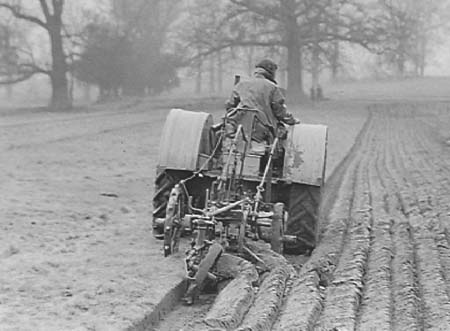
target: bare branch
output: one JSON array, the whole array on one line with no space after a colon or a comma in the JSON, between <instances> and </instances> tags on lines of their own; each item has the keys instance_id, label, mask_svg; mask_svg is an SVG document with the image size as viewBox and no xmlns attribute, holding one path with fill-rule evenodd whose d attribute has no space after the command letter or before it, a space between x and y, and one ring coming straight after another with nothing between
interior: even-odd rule
<instances>
[{"instance_id":1,"label":"bare branch","mask_svg":"<svg viewBox=\"0 0 450 331\"><path fill-rule=\"evenodd\" d=\"M251 40L231 40L223 40L222 44L215 46L199 52L193 56L187 59L181 63L181 66L186 66L193 63L197 60L210 55L229 48L238 47L250 47L248 46L266 47L281 46L282 44L280 40L261 41Z\"/></svg>"},{"instance_id":2,"label":"bare branch","mask_svg":"<svg viewBox=\"0 0 450 331\"><path fill-rule=\"evenodd\" d=\"M47 70L39 66L34 63L24 63L19 65L19 67L23 70L29 70L34 73L38 73L45 74L50 76L51 75L51 71L49 70Z\"/></svg>"},{"instance_id":3,"label":"bare branch","mask_svg":"<svg viewBox=\"0 0 450 331\"><path fill-rule=\"evenodd\" d=\"M7 3L1 2L0 3L0 8L4 8L9 10L12 15L19 19L21 19L38 25L48 30L48 25L38 17L26 14L21 11L22 8L19 6L15 6Z\"/></svg>"},{"instance_id":4,"label":"bare branch","mask_svg":"<svg viewBox=\"0 0 450 331\"><path fill-rule=\"evenodd\" d=\"M51 75L51 72L40 67L35 64L31 63L22 63L15 68L17 72L12 72L9 70L5 72L0 71L0 75L3 79L0 79L0 85L9 85L18 83L27 80L36 74L40 74Z\"/></svg>"},{"instance_id":5,"label":"bare branch","mask_svg":"<svg viewBox=\"0 0 450 331\"><path fill-rule=\"evenodd\" d=\"M251 3L250 1L246 0L229 0L234 4L243 7L249 10L249 11L268 18L273 19L277 21L282 21L282 17L281 17L275 13L277 12L271 9L273 8L265 8L261 6L256 5L255 2Z\"/></svg>"},{"instance_id":6,"label":"bare branch","mask_svg":"<svg viewBox=\"0 0 450 331\"><path fill-rule=\"evenodd\" d=\"M240 16L241 15L248 13L250 13L251 12L247 9L238 9L226 14L219 22L218 26L222 26L226 23Z\"/></svg>"},{"instance_id":7,"label":"bare branch","mask_svg":"<svg viewBox=\"0 0 450 331\"><path fill-rule=\"evenodd\" d=\"M10 85L18 83L27 80L36 74L38 73L30 73L32 72L28 73L18 77L10 78L3 80L4 79L0 79L0 85Z\"/></svg>"},{"instance_id":8,"label":"bare branch","mask_svg":"<svg viewBox=\"0 0 450 331\"><path fill-rule=\"evenodd\" d=\"M41 5L42 10L47 21L48 22L51 18L51 14L47 3L46 0L39 0Z\"/></svg>"}]
</instances>

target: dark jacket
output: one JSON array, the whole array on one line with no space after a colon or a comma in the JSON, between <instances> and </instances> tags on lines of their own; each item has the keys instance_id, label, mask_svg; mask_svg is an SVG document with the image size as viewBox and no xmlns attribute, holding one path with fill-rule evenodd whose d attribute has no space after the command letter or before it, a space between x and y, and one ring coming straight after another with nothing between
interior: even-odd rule
<instances>
[{"instance_id":1,"label":"dark jacket","mask_svg":"<svg viewBox=\"0 0 450 331\"><path fill-rule=\"evenodd\" d=\"M236 108L234 107L243 108L255 109L259 110L257 117L265 127L269 127L275 130L279 121L283 122L289 125L295 124L295 120L291 114L287 112L285 104L285 99L278 86L272 81L267 78L268 73L262 68L256 68L254 75L250 80L242 80L234 87L231 98L227 104L227 109Z\"/></svg>"}]
</instances>

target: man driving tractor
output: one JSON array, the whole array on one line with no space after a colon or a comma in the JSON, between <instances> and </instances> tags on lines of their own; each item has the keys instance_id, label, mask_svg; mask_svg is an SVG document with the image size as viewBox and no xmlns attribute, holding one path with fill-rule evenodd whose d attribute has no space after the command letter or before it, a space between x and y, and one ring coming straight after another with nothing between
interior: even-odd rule
<instances>
[{"instance_id":1,"label":"man driving tractor","mask_svg":"<svg viewBox=\"0 0 450 331\"><path fill-rule=\"evenodd\" d=\"M181 233L185 230L195 231L185 263L190 285L187 297L191 303L207 279L215 279L214 266L220 254L224 251L253 254L246 238L270 240L273 250L296 254L308 253L316 246L319 232L318 219L321 190L325 176L325 169L327 138L327 127L323 125L301 124L286 110L283 94L275 81L276 64L265 59L256 65L254 77L235 84L232 96L227 105L227 114L215 125L210 113L172 109L168 115L161 137L153 201L153 225L155 236L164 238L164 253L166 257L178 250ZM261 148L255 151L255 143ZM285 124L292 126L287 130Z\"/></svg>"},{"instance_id":2,"label":"man driving tractor","mask_svg":"<svg viewBox=\"0 0 450 331\"><path fill-rule=\"evenodd\" d=\"M300 123L300 121L296 119L287 111L285 103L285 98L277 84L275 78L276 71L278 67L273 61L266 59L256 64L254 75L251 79L238 82L234 88L230 99L226 105L229 119L238 123L246 111L257 110L256 115L256 122L253 131L252 138L255 142L260 143L266 142L271 143L275 135L285 132L283 124L292 125ZM236 109L240 111L233 111Z\"/></svg>"}]
</instances>

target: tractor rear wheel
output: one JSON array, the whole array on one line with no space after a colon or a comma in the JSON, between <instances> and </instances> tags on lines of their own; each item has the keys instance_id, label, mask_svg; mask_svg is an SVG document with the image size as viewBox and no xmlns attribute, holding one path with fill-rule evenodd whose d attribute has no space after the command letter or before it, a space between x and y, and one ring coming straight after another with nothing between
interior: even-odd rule
<instances>
[{"instance_id":1,"label":"tractor rear wheel","mask_svg":"<svg viewBox=\"0 0 450 331\"><path fill-rule=\"evenodd\" d=\"M303 184L292 184L290 188L288 207L288 219L285 232L289 235L295 235L297 238L297 243L284 243L284 253L291 254L309 254L315 247L318 241L319 225L319 208L321 193L321 187Z\"/></svg>"}]
</instances>

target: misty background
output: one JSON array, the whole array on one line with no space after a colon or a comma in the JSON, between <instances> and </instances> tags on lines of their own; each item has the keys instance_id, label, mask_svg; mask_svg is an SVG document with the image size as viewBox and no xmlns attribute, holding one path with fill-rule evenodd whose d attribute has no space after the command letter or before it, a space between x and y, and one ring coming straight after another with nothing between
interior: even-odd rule
<instances>
[{"instance_id":1,"label":"misty background","mask_svg":"<svg viewBox=\"0 0 450 331\"><path fill-rule=\"evenodd\" d=\"M235 74L251 75L256 61L268 56L279 63L278 81L280 86L287 88L289 102L300 102L309 99L311 88L355 81L412 79L428 76L450 76L449 0L215 0L35 0L19 1L0 1L0 80L3 105L14 104L47 104L56 109L67 109L76 104L114 100L128 97L157 96L224 96L229 92Z\"/></svg>"}]
</instances>

